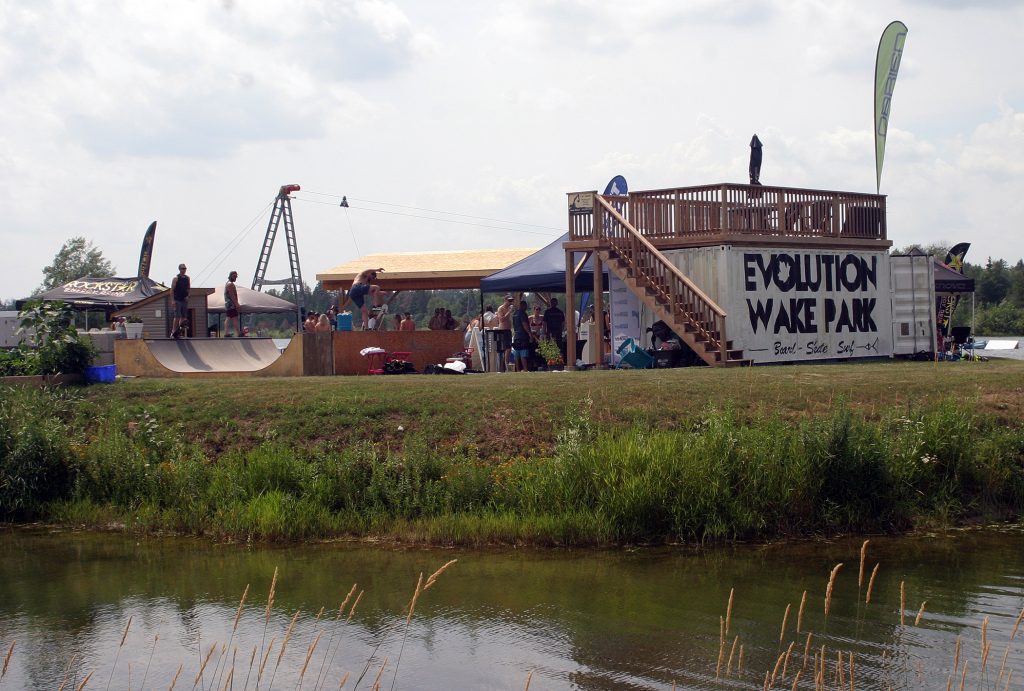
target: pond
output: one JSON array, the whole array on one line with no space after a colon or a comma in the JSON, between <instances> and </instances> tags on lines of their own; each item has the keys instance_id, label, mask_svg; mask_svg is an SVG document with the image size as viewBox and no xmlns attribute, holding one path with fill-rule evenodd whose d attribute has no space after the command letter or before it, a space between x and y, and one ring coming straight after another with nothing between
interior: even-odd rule
<instances>
[{"instance_id":1,"label":"pond","mask_svg":"<svg viewBox=\"0 0 1024 691\"><path fill-rule=\"evenodd\" d=\"M75 689L91 673L85 688L250 688L321 688L368 688L453 689L561 689L763 688L767 674L774 688L797 688L813 689L824 645L824 677L828 687L867 689L947 688L958 688L966 665L966 688L1020 688L1024 678L1024 624L1015 632L1024 603L1024 528L1001 526L902 537L872 537L867 547L863 580L859 576L862 539L696 548L623 549L614 551L425 549L338 543L277 548L213 544L196 540L37 530L0 531L0 656L11 653L0 689ZM411 619L406 614L418 580L452 559L459 559L418 597ZM839 562L827 616L824 609L830 574ZM339 619L337 610L354 584L358 585ZM266 606L275 568L278 574L271 607ZM865 603L871 573L878 563L869 605Z\"/></svg>"}]
</instances>

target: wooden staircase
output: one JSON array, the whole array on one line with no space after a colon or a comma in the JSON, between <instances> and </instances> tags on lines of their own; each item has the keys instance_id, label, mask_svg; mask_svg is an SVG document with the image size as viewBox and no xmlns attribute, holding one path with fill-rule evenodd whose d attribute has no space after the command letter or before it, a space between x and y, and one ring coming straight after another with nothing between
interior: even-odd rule
<instances>
[{"instance_id":1,"label":"wooden staircase","mask_svg":"<svg viewBox=\"0 0 1024 691\"><path fill-rule=\"evenodd\" d=\"M744 359L742 350L733 349L730 341L726 340L726 312L705 294L624 218L619 211L602 196L596 194L597 207L595 211L595 224L603 248L598 252L602 260L619 278L705 362L711 366L738 366L752 364Z\"/></svg>"}]
</instances>

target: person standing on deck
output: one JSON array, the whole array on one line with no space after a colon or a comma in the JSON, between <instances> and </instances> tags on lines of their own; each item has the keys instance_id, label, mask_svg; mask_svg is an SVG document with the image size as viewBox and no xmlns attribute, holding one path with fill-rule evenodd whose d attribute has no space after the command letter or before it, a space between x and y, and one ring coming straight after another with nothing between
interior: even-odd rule
<instances>
[{"instance_id":1,"label":"person standing on deck","mask_svg":"<svg viewBox=\"0 0 1024 691\"><path fill-rule=\"evenodd\" d=\"M231 271L228 278L228 282L225 284L223 293L225 304L226 316L224 333L225 337L229 336L233 325L234 328L234 336L239 337L241 333L239 317L239 313L240 304L235 283L238 276L237 271Z\"/></svg>"},{"instance_id":2,"label":"person standing on deck","mask_svg":"<svg viewBox=\"0 0 1024 691\"><path fill-rule=\"evenodd\" d=\"M174 318L171 331L172 337L178 339L181 335L181 329L183 322L187 322L188 314L188 302L190 291L190 277L186 274L187 266L183 263L178 266L179 274L174 277L171 288L174 302Z\"/></svg>"}]
</instances>

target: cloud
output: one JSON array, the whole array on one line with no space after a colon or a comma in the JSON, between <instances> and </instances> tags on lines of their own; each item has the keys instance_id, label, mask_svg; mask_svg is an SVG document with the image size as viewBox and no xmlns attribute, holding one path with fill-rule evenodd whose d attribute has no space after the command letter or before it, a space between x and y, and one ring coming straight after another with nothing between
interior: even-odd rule
<instances>
[{"instance_id":1,"label":"cloud","mask_svg":"<svg viewBox=\"0 0 1024 691\"><path fill-rule=\"evenodd\" d=\"M394 4L375 0L350 2L305 2L279 6L190 3L169 4L163 11L129 5L118 12L101 12L91 5L36 4L31 11L10 7L0 11L0 23L7 31L11 45L0 56L0 77L9 85L7 98L34 100L34 127L49 124L51 137L69 137L96 156L220 158L246 143L322 137L329 120L356 118L370 109L352 84L386 79L409 68L418 56L430 53L432 39L414 31L407 17Z\"/></svg>"}]
</instances>

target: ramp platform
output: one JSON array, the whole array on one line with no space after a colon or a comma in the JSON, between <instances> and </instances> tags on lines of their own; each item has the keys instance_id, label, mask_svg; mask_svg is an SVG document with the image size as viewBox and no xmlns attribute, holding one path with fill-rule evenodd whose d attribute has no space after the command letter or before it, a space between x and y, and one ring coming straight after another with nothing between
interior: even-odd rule
<instances>
[{"instance_id":1,"label":"ramp platform","mask_svg":"<svg viewBox=\"0 0 1024 691\"><path fill-rule=\"evenodd\" d=\"M271 339L253 338L120 340L115 342L115 361L118 373L126 376L168 378L180 377L253 376L296 376L333 374L330 358L330 334L305 334L294 336L282 354ZM318 351L324 351L328 358L318 357Z\"/></svg>"}]
</instances>

